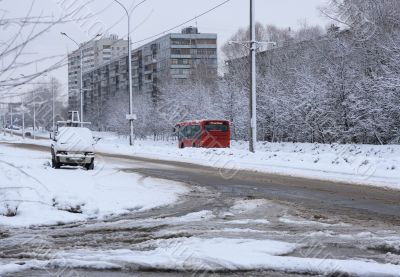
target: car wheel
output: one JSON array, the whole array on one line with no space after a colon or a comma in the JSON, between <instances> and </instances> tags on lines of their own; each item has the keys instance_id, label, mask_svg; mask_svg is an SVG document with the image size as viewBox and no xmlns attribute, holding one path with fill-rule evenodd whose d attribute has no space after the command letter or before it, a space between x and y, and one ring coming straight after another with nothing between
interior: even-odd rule
<instances>
[{"instance_id":1,"label":"car wheel","mask_svg":"<svg viewBox=\"0 0 400 277\"><path fill-rule=\"evenodd\" d=\"M60 163L56 161L56 159L53 155L52 157L52 168L59 169L60 167Z\"/></svg>"},{"instance_id":2,"label":"car wheel","mask_svg":"<svg viewBox=\"0 0 400 277\"><path fill-rule=\"evenodd\" d=\"M87 166L85 166L87 170L93 170L94 168L94 160L92 160L92 162L88 164L85 165Z\"/></svg>"},{"instance_id":3,"label":"car wheel","mask_svg":"<svg viewBox=\"0 0 400 277\"><path fill-rule=\"evenodd\" d=\"M55 160L53 160L52 163L52 167L56 169L59 169L61 165L60 163Z\"/></svg>"}]
</instances>

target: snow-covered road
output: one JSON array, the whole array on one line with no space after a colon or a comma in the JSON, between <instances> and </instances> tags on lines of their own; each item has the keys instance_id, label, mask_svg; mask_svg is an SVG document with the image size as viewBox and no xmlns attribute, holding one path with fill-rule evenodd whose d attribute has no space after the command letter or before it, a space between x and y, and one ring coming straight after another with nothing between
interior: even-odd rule
<instances>
[{"instance_id":1,"label":"snow-covered road","mask_svg":"<svg viewBox=\"0 0 400 277\"><path fill-rule=\"evenodd\" d=\"M178 273L199 274L218 272L243 273L249 276L256 274L260 276L284 276L288 274L324 275L346 273L352 276L400 276L400 230L396 220L390 221L390 211L384 216L362 214L363 193L360 189L360 198L354 195L356 213L345 207L335 207L331 202L310 204L303 197L316 197L324 191L311 187L319 194L311 195L294 185L284 196L285 183L275 186L267 180L264 190L260 180L243 179L231 180L231 186L200 168L180 168L175 165L117 157L99 157L94 172L74 168L52 169L49 165L49 153L24 147L0 144L0 176L2 192L6 203L19 204L16 217L0 217L0 276L21 276L53 276L61 273L68 277L75 272L85 273L112 272L113 276L122 276L126 273L137 274L148 270L174 276ZM332 190L325 193L334 197L344 197ZM291 194L294 202L286 201L285 196ZM40 226L31 224L56 224L48 226ZM382 206L376 205L375 213ZM317 205L324 208L314 209Z\"/></svg>"}]
</instances>

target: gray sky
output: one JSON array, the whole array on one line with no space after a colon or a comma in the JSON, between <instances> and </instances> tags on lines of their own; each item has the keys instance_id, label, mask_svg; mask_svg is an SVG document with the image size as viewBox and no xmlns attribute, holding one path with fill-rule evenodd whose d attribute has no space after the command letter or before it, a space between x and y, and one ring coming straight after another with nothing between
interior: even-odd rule
<instances>
[{"instance_id":1,"label":"gray sky","mask_svg":"<svg viewBox=\"0 0 400 277\"><path fill-rule=\"evenodd\" d=\"M78 42L90 39L99 30L108 29L108 33L117 34L121 37L125 37L127 32L127 23L122 8L111 0L94 0L81 11L79 15L98 14L87 20L76 22L71 22L56 26L35 41L26 51L34 53L38 56L62 55L76 48L74 44L61 36L59 32L66 32ZM222 2L224 0L147 0L136 8L132 15L131 25L133 30L132 41L140 40L168 29L204 12ZM282 27L289 27L296 28L301 20L306 19L311 26L317 24L325 27L329 21L318 13L317 7L324 4L327 0L256 0L256 20L264 24L272 24ZM200 32L210 32L218 34L219 48L238 28L247 26L249 19L249 0L233 0L206 15L186 25L197 25ZM2 0L0 8L7 10L7 17L23 16L29 9L30 5L34 2L33 15L52 15L57 18L61 13L71 11L67 8L72 2L80 3L91 2L87 0L37 0L33 2L29 0ZM53 72L52 75L58 78L63 84L65 92L67 88L67 66ZM119 0L130 8L141 2L141 0ZM37 64L39 70L43 69L48 65L48 61ZM22 73L28 74L36 68L31 67ZM174 31L179 32L180 28ZM8 34L6 30L3 34ZM133 47L141 45L137 44Z\"/></svg>"}]
</instances>

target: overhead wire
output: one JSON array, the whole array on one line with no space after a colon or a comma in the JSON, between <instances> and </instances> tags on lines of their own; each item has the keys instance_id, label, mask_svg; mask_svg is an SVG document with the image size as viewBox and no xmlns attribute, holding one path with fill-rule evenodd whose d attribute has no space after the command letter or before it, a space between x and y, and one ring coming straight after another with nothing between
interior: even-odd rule
<instances>
[{"instance_id":1,"label":"overhead wire","mask_svg":"<svg viewBox=\"0 0 400 277\"><path fill-rule=\"evenodd\" d=\"M132 44L135 44L143 42L167 33L184 25L201 17L209 13L226 4L232 0L225 0L219 4L203 12L198 15L191 18L181 23L167 29L163 31L148 37L135 41L132 42Z\"/></svg>"}]
</instances>

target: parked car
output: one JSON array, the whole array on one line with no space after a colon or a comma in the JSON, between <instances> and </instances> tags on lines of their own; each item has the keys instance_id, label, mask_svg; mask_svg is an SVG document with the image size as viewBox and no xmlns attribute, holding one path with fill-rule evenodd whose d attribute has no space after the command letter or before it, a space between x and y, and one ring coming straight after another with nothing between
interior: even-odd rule
<instances>
[{"instance_id":1,"label":"parked car","mask_svg":"<svg viewBox=\"0 0 400 277\"><path fill-rule=\"evenodd\" d=\"M95 151L94 147L95 141L92 133L88 128L80 127L60 127L56 133L52 135L53 141L51 147L52 163L52 167L57 169L64 165L79 166L83 166L89 170L93 170L94 168Z\"/></svg>"}]
</instances>

